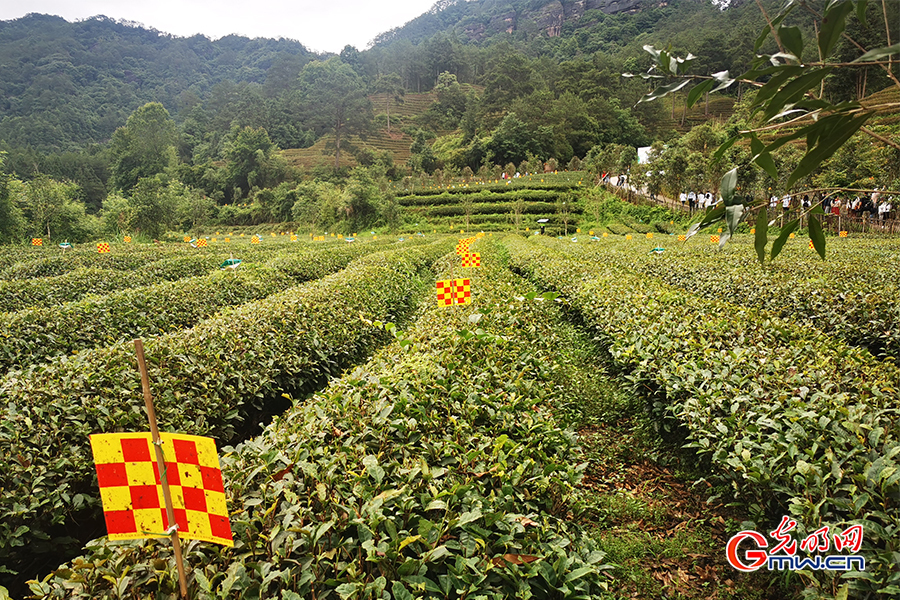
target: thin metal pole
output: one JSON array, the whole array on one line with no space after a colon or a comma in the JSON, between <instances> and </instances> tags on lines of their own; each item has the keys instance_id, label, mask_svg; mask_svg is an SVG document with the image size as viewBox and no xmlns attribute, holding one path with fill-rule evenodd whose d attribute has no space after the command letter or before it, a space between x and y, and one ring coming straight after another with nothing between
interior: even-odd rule
<instances>
[{"instance_id":1,"label":"thin metal pole","mask_svg":"<svg viewBox=\"0 0 900 600\"><path fill-rule=\"evenodd\" d=\"M167 479L165 461L158 429L152 395L150 391L148 373L145 360L143 345L141 339L135 339L134 344L140 371L144 398L154 446L166 510L171 532L171 536L179 579L181 594L182 598L187 598L187 585L181 547L175 520L171 495Z\"/></svg>"}]
</instances>

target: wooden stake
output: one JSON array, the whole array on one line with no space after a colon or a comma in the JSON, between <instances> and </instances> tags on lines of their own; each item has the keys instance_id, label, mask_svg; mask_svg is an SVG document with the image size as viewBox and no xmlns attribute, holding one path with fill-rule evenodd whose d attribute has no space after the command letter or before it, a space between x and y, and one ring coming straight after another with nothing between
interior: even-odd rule
<instances>
[{"instance_id":1,"label":"wooden stake","mask_svg":"<svg viewBox=\"0 0 900 600\"><path fill-rule=\"evenodd\" d=\"M171 536L179 579L181 594L182 598L187 598L187 585L180 542L174 516L173 505L166 474L165 460L162 448L149 382L142 341L141 339L135 339L134 343L140 371L144 398L154 446L169 525L172 529Z\"/></svg>"}]
</instances>

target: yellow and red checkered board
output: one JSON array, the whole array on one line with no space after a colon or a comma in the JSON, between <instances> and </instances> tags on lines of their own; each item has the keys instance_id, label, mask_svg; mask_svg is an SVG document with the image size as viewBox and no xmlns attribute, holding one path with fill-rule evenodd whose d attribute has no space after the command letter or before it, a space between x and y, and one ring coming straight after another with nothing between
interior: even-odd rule
<instances>
[{"instance_id":1,"label":"yellow and red checkered board","mask_svg":"<svg viewBox=\"0 0 900 600\"><path fill-rule=\"evenodd\" d=\"M109 538L114 540L164 537L169 525L150 433L91 434L90 438ZM233 540L229 521L223 482L214 439L182 434L160 433L166 470L179 536L186 539L194 539L233 546Z\"/></svg>"},{"instance_id":2,"label":"yellow and red checkered board","mask_svg":"<svg viewBox=\"0 0 900 600\"><path fill-rule=\"evenodd\" d=\"M208 243L206 239L202 239L202 238L197 241L197 247L208 247Z\"/></svg>"},{"instance_id":3,"label":"yellow and red checkered board","mask_svg":"<svg viewBox=\"0 0 900 600\"><path fill-rule=\"evenodd\" d=\"M479 253L466 253L462 255L461 267L479 267L481 266Z\"/></svg>"},{"instance_id":4,"label":"yellow and red checkered board","mask_svg":"<svg viewBox=\"0 0 900 600\"><path fill-rule=\"evenodd\" d=\"M720 236L718 235L710 235L710 243L719 243L720 240Z\"/></svg>"},{"instance_id":5,"label":"yellow and red checkered board","mask_svg":"<svg viewBox=\"0 0 900 600\"><path fill-rule=\"evenodd\" d=\"M461 256L468 252L469 247L475 240L474 236L473 238L460 239L456 247L456 253Z\"/></svg>"},{"instance_id":6,"label":"yellow and red checkered board","mask_svg":"<svg viewBox=\"0 0 900 600\"><path fill-rule=\"evenodd\" d=\"M124 244L125 243L130 243L132 240L131 236L127 236L127 235L123 237Z\"/></svg>"},{"instance_id":7,"label":"yellow and red checkered board","mask_svg":"<svg viewBox=\"0 0 900 600\"><path fill-rule=\"evenodd\" d=\"M456 304L471 304L471 288L470 279L453 279L437 281L437 300L438 306L450 306Z\"/></svg>"},{"instance_id":8,"label":"yellow and red checkered board","mask_svg":"<svg viewBox=\"0 0 900 600\"><path fill-rule=\"evenodd\" d=\"M32 240L31 242L33 246L42 246L42 238L32 238Z\"/></svg>"},{"instance_id":9,"label":"yellow and red checkered board","mask_svg":"<svg viewBox=\"0 0 900 600\"><path fill-rule=\"evenodd\" d=\"M97 249L98 253L107 253L111 252L110 244L105 242L102 242L97 244Z\"/></svg>"}]
</instances>

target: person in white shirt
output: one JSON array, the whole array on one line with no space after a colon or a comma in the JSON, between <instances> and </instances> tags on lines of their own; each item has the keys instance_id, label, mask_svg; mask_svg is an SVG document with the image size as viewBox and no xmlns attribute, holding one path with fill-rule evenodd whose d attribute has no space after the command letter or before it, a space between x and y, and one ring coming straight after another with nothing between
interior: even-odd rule
<instances>
[{"instance_id":1,"label":"person in white shirt","mask_svg":"<svg viewBox=\"0 0 900 600\"><path fill-rule=\"evenodd\" d=\"M889 199L884 199L878 206L878 211L880 219L883 221L888 219L888 216L892 209L892 206Z\"/></svg>"},{"instance_id":2,"label":"person in white shirt","mask_svg":"<svg viewBox=\"0 0 900 600\"><path fill-rule=\"evenodd\" d=\"M773 210L777 207L778 202L778 198L777 195L773 194L770 199L769 203L769 207L772 211Z\"/></svg>"},{"instance_id":3,"label":"person in white shirt","mask_svg":"<svg viewBox=\"0 0 900 600\"><path fill-rule=\"evenodd\" d=\"M791 207L791 196L786 194L782 199L782 203L783 213L788 213Z\"/></svg>"}]
</instances>

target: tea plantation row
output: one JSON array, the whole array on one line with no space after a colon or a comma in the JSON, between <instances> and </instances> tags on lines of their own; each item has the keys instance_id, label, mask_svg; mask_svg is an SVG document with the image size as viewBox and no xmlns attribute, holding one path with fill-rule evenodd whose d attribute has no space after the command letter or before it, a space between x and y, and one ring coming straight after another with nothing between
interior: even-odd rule
<instances>
[{"instance_id":1,"label":"tea plantation row","mask_svg":"<svg viewBox=\"0 0 900 600\"><path fill-rule=\"evenodd\" d=\"M610 586L602 556L588 537L566 521L583 468L574 435L553 413L554 390L566 374L559 356L561 340L557 333L562 317L556 304L528 293L530 286L504 268L501 249L485 241L476 243L485 267L476 272L460 269L457 256L441 261L438 278L471 277L475 300L473 306L438 308L431 294L414 324L371 360L295 406L252 441L221 451L235 538L234 549L191 542L186 547L190 598L280 598L284 599L441 598L598 598ZM100 539L88 546L87 554L31 585L38 598L169 598L178 592L171 547L166 541L115 543Z\"/></svg>"},{"instance_id":2,"label":"tea plantation row","mask_svg":"<svg viewBox=\"0 0 900 600\"><path fill-rule=\"evenodd\" d=\"M370 254L356 260L339 273L233 308L229 308L189 329L147 340L145 345L160 421L172 429L212 435L225 443L252 432L259 414L281 398L282 392L304 393L387 338L385 331L371 326L370 321L402 318L416 305L417 291L424 289L423 277L431 281L430 265L453 246L449 241ZM73 541L69 537L81 521L96 517L99 506L88 436L95 432L147 429L133 346L120 342L110 347L86 350L71 357L62 357L25 374L15 371L0 380L0 549L0 564L17 571L38 556L58 552Z\"/></svg>"},{"instance_id":3,"label":"tea plantation row","mask_svg":"<svg viewBox=\"0 0 900 600\"><path fill-rule=\"evenodd\" d=\"M561 292L578 318L607 350L610 361L649 397L650 409L664 426L686 434L688 446L710 459L716 478L729 482L762 528L783 513L793 515L801 524L797 535L804 536L826 524L836 528L860 523L864 528L863 553L867 571L844 574L861 596L876 591L887 597L900 595L900 418L897 395L900 384L900 370L892 361L877 361L869 352L851 347L815 328L670 286L617 264L573 259L566 254L572 243L554 240L536 242L510 240L510 266L543 288Z\"/></svg>"},{"instance_id":4,"label":"tea plantation row","mask_svg":"<svg viewBox=\"0 0 900 600\"><path fill-rule=\"evenodd\" d=\"M273 253L264 264L246 266L246 260L237 271L216 272L206 275L128 289L51 308L36 308L0 315L0 372L42 362L54 356L69 354L88 348L108 345L138 337L159 335L186 328L226 307L261 299L308 280L315 279L344 268L351 260L371 251L364 245L348 245L333 249Z\"/></svg>"},{"instance_id":5,"label":"tea plantation row","mask_svg":"<svg viewBox=\"0 0 900 600\"><path fill-rule=\"evenodd\" d=\"M826 263L800 239L787 248L774 264L760 269L753 246L746 243L732 243L721 253L716 246L703 243L695 239L687 244L664 242L668 249L660 255L637 251L635 246L609 240L587 246L572 244L561 249L567 254L589 260L619 263L671 285L710 298L715 298L761 310L768 314L810 324L851 344L869 348L874 354L900 361L900 271L895 267L900 256L900 244L895 240L830 240Z\"/></svg>"}]
</instances>

